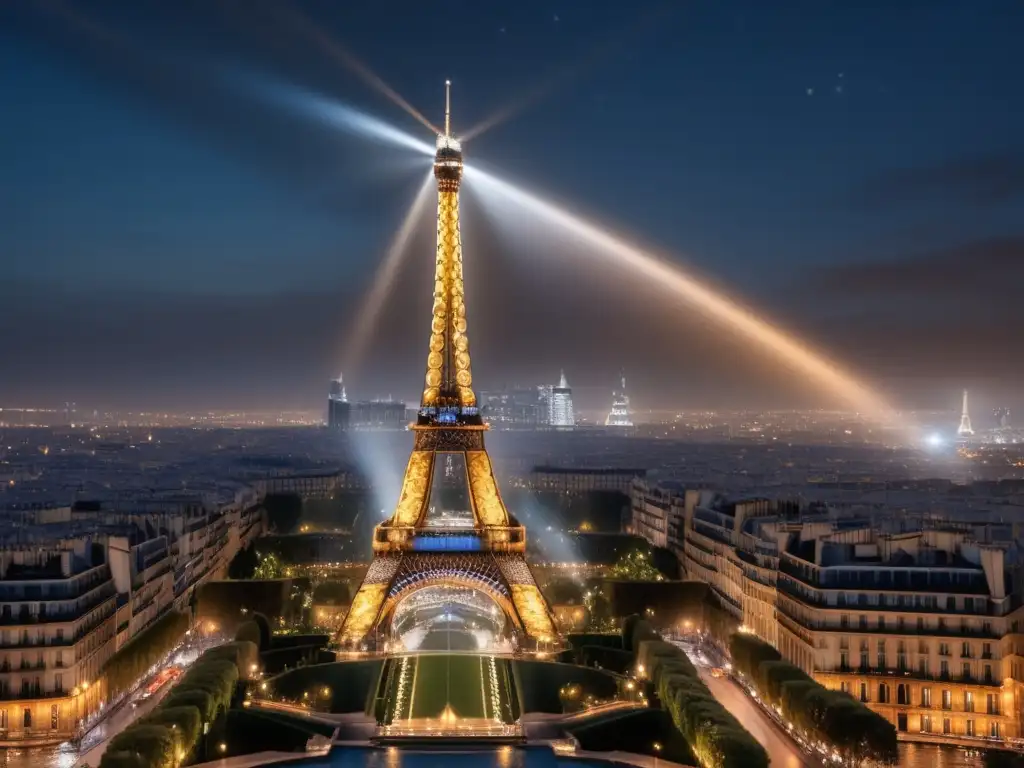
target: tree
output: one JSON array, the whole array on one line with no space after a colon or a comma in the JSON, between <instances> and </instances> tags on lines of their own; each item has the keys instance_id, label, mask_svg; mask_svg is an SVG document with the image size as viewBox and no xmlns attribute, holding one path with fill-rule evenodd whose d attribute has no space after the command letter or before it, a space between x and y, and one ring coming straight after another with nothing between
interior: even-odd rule
<instances>
[{"instance_id":1,"label":"tree","mask_svg":"<svg viewBox=\"0 0 1024 768\"><path fill-rule=\"evenodd\" d=\"M612 578L630 581L663 581L664 577L651 561L649 553L635 548L621 557L610 569L610 574Z\"/></svg>"},{"instance_id":2,"label":"tree","mask_svg":"<svg viewBox=\"0 0 1024 768\"><path fill-rule=\"evenodd\" d=\"M162 705L139 723L162 726L171 729L177 737L180 753L186 756L193 750L201 734L202 716L198 708L191 705L169 707Z\"/></svg>"},{"instance_id":3,"label":"tree","mask_svg":"<svg viewBox=\"0 0 1024 768\"><path fill-rule=\"evenodd\" d=\"M208 650L204 655L205 660L228 660L236 666L239 676L243 679L249 679L254 672L259 660L259 652L257 644L249 640L237 640L234 642L225 644Z\"/></svg>"},{"instance_id":4,"label":"tree","mask_svg":"<svg viewBox=\"0 0 1024 768\"><path fill-rule=\"evenodd\" d=\"M108 690L111 695L116 696L132 688L148 670L161 660L179 644L189 626L189 616L176 611L170 611L159 618L138 636L120 649L108 660L101 671L101 675L106 681Z\"/></svg>"},{"instance_id":5,"label":"tree","mask_svg":"<svg viewBox=\"0 0 1024 768\"><path fill-rule=\"evenodd\" d=\"M844 692L827 689L799 668L783 660L776 649L753 635L737 633L731 637L729 644L734 668L746 676L767 700L780 708L785 716L803 731L831 745L848 758L857 762L868 760L891 764L898 760L896 729L890 722Z\"/></svg>"},{"instance_id":6,"label":"tree","mask_svg":"<svg viewBox=\"0 0 1024 768\"><path fill-rule=\"evenodd\" d=\"M217 703L212 695L208 691L195 688L181 688L180 684L175 686L161 703L161 708L168 708L191 707L198 711L202 722L209 723L216 717L217 709Z\"/></svg>"},{"instance_id":7,"label":"tree","mask_svg":"<svg viewBox=\"0 0 1024 768\"><path fill-rule=\"evenodd\" d=\"M248 641L254 643L258 648L260 647L261 633L259 625L252 619L241 624L236 632L235 641Z\"/></svg>"},{"instance_id":8,"label":"tree","mask_svg":"<svg viewBox=\"0 0 1024 768\"><path fill-rule=\"evenodd\" d=\"M264 555L257 553L258 563L253 574L252 578L256 580L269 580L284 578L284 566L278 558L276 554L270 553Z\"/></svg>"},{"instance_id":9,"label":"tree","mask_svg":"<svg viewBox=\"0 0 1024 768\"><path fill-rule=\"evenodd\" d=\"M158 725L139 723L130 726L112 738L107 748L114 758L119 761L118 753L135 753L142 758L141 764L150 768L173 768L177 763L177 752L182 748L178 738L170 728ZM104 755L99 768L109 768Z\"/></svg>"}]
</instances>

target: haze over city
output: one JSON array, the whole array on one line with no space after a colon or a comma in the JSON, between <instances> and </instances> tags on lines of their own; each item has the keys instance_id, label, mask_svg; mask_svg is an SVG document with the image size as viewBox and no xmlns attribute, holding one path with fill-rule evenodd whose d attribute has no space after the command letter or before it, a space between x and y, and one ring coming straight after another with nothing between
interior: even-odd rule
<instances>
[{"instance_id":1,"label":"haze over city","mask_svg":"<svg viewBox=\"0 0 1024 768\"><path fill-rule=\"evenodd\" d=\"M453 80L458 131L507 115L467 144L468 158L654 252L763 314L876 387L897 407L958 411L960 389L969 387L979 411L1019 406L1024 363L1018 354L1024 198L1024 113L1015 99L1020 4L994 1L988 14L965 3L902 4L885 10L800 3L663 3L461 6L444 23L451 47L422 32L436 23L436 7L412 3L384 29L366 5L191 4L127 10L123 3L8 3L0 12L5 65L0 74L6 116L0 127L0 252L5 253L0 326L7 341L0 404L41 407L73 401L97 408L320 408L327 379L337 375L374 274L423 178L421 158L286 106L274 95L290 89L362 111L429 142L430 133L357 74L329 40L370 69L436 125L440 82ZM634 404L644 409L700 408L849 407L765 351L662 291L649 277L594 258L591 247L521 214L495 212L468 181L463 209L469 315L482 389L550 382L565 369L579 407L601 410L625 369ZM432 206L425 206L363 356L345 374L353 395L416 400L433 249Z\"/></svg>"}]
</instances>

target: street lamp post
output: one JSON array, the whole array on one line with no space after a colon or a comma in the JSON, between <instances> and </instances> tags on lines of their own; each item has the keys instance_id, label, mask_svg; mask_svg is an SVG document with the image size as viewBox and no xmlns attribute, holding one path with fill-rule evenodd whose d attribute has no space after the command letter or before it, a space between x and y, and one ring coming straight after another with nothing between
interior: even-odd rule
<instances>
[{"instance_id":1,"label":"street lamp post","mask_svg":"<svg viewBox=\"0 0 1024 768\"><path fill-rule=\"evenodd\" d=\"M654 767L658 768L658 759L663 745L659 742L654 742L652 746L655 754L654 757Z\"/></svg>"}]
</instances>

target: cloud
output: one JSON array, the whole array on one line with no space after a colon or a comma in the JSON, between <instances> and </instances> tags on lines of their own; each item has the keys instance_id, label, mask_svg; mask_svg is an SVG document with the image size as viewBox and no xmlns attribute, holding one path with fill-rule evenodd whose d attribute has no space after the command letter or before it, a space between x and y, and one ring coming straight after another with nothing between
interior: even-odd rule
<instances>
[{"instance_id":1,"label":"cloud","mask_svg":"<svg viewBox=\"0 0 1024 768\"><path fill-rule=\"evenodd\" d=\"M981 239L886 262L857 262L822 268L812 274L809 286L813 292L824 292L829 299L837 297L860 298L871 295L879 297L903 297L925 299L956 299L960 301L983 302L1017 289L1024 283L1024 235L1014 235Z\"/></svg>"},{"instance_id":2,"label":"cloud","mask_svg":"<svg viewBox=\"0 0 1024 768\"><path fill-rule=\"evenodd\" d=\"M1016 153L988 153L948 161L937 165L893 170L869 180L854 192L853 200L857 206L880 210L895 205L908 205L936 203L966 204L985 207L999 205L1024 198L1024 155Z\"/></svg>"}]
</instances>

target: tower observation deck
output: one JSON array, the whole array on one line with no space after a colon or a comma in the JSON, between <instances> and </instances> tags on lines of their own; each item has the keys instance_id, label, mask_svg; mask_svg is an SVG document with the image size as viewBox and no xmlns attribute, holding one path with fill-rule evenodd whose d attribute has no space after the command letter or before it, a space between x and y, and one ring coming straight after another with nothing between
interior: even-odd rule
<instances>
[{"instance_id":1,"label":"tower observation deck","mask_svg":"<svg viewBox=\"0 0 1024 768\"><path fill-rule=\"evenodd\" d=\"M525 558L525 528L508 512L501 497L484 443L485 425L479 411L473 385L467 323L459 213L459 191L463 170L462 147L451 133L450 83L446 83L445 131L437 137L434 170L438 190L437 231L432 311L423 391L416 421L412 426L414 442L395 512L374 530L373 559L338 636L342 645L414 650L433 626L460 624L479 639L479 627L487 625L491 638L506 646L519 647L554 642L556 633L550 609L537 586Z\"/></svg>"}]
</instances>

